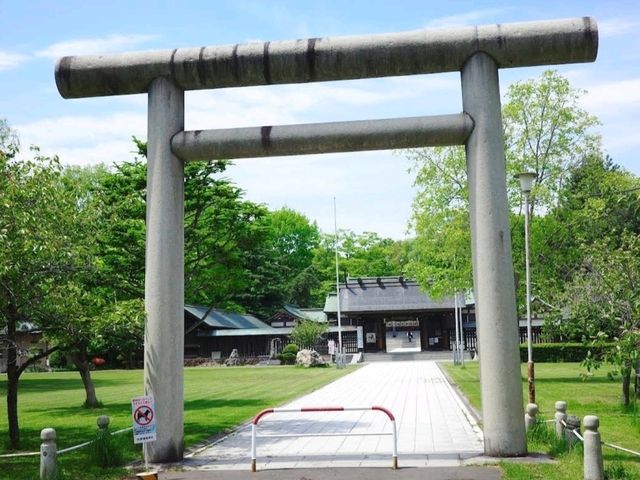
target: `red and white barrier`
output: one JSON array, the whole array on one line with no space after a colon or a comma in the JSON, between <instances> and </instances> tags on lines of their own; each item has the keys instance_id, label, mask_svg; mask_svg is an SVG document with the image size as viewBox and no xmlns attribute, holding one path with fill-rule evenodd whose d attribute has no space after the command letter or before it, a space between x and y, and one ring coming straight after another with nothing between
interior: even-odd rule
<instances>
[{"instance_id":1,"label":"red and white barrier","mask_svg":"<svg viewBox=\"0 0 640 480\"><path fill-rule=\"evenodd\" d=\"M251 468L252 472L256 472L256 438L263 438L311 437L350 436L382 436L391 435L393 440L392 463L392 469L398 469L397 448L397 432L395 418L392 412L386 408L381 406L361 407L352 407L328 406L326 407L271 408L262 411L255 416L252 422L251 453ZM257 436L257 427L258 423L264 416L275 413L310 412L328 412L351 411L370 411L368 410L384 412L391 422L392 432L343 433L333 433L289 434L277 434Z\"/></svg>"}]
</instances>

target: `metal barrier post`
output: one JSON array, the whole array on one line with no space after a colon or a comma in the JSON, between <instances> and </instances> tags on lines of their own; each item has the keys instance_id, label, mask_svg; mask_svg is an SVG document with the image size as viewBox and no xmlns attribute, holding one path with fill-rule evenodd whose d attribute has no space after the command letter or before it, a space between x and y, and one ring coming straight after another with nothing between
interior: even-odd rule
<instances>
[{"instance_id":1,"label":"metal barrier post","mask_svg":"<svg viewBox=\"0 0 640 480\"><path fill-rule=\"evenodd\" d=\"M256 423L252 423L251 446L251 468L252 472L256 472Z\"/></svg>"},{"instance_id":2,"label":"metal barrier post","mask_svg":"<svg viewBox=\"0 0 640 480\"><path fill-rule=\"evenodd\" d=\"M368 433L325 433L277 434L266 435L265 437L275 438L298 437L358 436L381 435L391 435L393 443L392 452L392 468L397 470L398 466L397 437L397 431L395 418L391 411L386 408L381 406L363 407L351 407L330 406L324 407L270 408L262 411L257 414L252 421L251 444L251 472L257 472L257 455L256 451L257 429L258 423L263 416L274 413L301 412L326 412L349 411L363 411L376 410L385 413L391 422L392 429L391 433L384 432Z\"/></svg>"},{"instance_id":3,"label":"metal barrier post","mask_svg":"<svg viewBox=\"0 0 640 480\"><path fill-rule=\"evenodd\" d=\"M392 466L393 470L398 469L398 464L397 441L397 431L395 419L393 419L392 421L391 419L392 429L393 446L392 459Z\"/></svg>"}]
</instances>

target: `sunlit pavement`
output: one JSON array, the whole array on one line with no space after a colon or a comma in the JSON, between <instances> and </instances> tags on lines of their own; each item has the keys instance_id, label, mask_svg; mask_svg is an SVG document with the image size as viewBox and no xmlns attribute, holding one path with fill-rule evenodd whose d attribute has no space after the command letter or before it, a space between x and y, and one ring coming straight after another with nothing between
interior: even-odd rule
<instances>
[{"instance_id":1,"label":"sunlit pavement","mask_svg":"<svg viewBox=\"0 0 640 480\"><path fill-rule=\"evenodd\" d=\"M465 459L482 455L483 451L482 433L472 416L446 380L437 364L432 361L394 361L371 363L336 381L290 403L286 407L307 407L330 406L370 407L376 405L388 408L396 416L399 467L460 466ZM264 469L366 467L392 467L392 436L357 436L349 437L333 436L328 437L277 438L259 438L257 444L257 470ZM278 413L267 415L259 422L258 435L329 433L356 433L391 432L391 421L380 411L350 411L342 412ZM183 468L201 470L250 470L251 429L247 424L234 433L185 460Z\"/></svg>"}]
</instances>

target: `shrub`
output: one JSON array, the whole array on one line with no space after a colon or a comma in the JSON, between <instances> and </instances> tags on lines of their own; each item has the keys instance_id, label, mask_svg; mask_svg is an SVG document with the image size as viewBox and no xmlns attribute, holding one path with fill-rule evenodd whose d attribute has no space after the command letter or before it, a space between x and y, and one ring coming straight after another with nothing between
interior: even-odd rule
<instances>
[{"instance_id":1,"label":"shrub","mask_svg":"<svg viewBox=\"0 0 640 480\"><path fill-rule=\"evenodd\" d=\"M639 478L631 472L627 470L623 464L617 463L612 463L612 464L605 466L604 476L605 480L631 480Z\"/></svg>"},{"instance_id":2,"label":"shrub","mask_svg":"<svg viewBox=\"0 0 640 480\"><path fill-rule=\"evenodd\" d=\"M291 365L295 364L296 358L299 348L295 343L291 343L284 347L281 354L277 356L283 365Z\"/></svg>"},{"instance_id":3,"label":"shrub","mask_svg":"<svg viewBox=\"0 0 640 480\"><path fill-rule=\"evenodd\" d=\"M53 368L58 369L69 368L66 356L66 354L60 351L55 351L49 355L49 365Z\"/></svg>"},{"instance_id":4,"label":"shrub","mask_svg":"<svg viewBox=\"0 0 640 480\"><path fill-rule=\"evenodd\" d=\"M330 364L328 363L324 363L320 364L313 364L309 366L312 368L326 368L330 367Z\"/></svg>"},{"instance_id":5,"label":"shrub","mask_svg":"<svg viewBox=\"0 0 640 480\"><path fill-rule=\"evenodd\" d=\"M122 445L115 436L112 436L108 429L98 429L96 433L96 439L89 445L88 454L92 463L100 467L105 468L119 466L123 464L123 453Z\"/></svg>"},{"instance_id":6,"label":"shrub","mask_svg":"<svg viewBox=\"0 0 640 480\"><path fill-rule=\"evenodd\" d=\"M282 353L290 353L297 354L299 350L299 349L298 345L294 343L290 343L283 348Z\"/></svg>"},{"instance_id":7,"label":"shrub","mask_svg":"<svg viewBox=\"0 0 640 480\"><path fill-rule=\"evenodd\" d=\"M309 320L304 320L300 321L297 321L291 333L291 339L296 343L302 346L302 347L311 349L322 337L328 331L328 324L324 323L321 323Z\"/></svg>"}]
</instances>

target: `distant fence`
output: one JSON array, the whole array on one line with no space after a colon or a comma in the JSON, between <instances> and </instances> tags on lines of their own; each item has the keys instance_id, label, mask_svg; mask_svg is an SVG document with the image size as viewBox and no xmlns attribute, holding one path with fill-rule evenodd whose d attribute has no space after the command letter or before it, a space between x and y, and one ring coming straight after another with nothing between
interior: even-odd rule
<instances>
[{"instance_id":1,"label":"distant fence","mask_svg":"<svg viewBox=\"0 0 640 480\"><path fill-rule=\"evenodd\" d=\"M558 343L563 340L559 337L551 336L548 334L543 332L543 326L532 326L532 344L553 343ZM477 350L477 332L475 327L464 327L463 329L464 345L466 350ZM519 337L520 343L527 343L528 341L527 327L519 327ZM448 329L449 339L449 349L453 350L455 343L455 329Z\"/></svg>"},{"instance_id":2,"label":"distant fence","mask_svg":"<svg viewBox=\"0 0 640 480\"><path fill-rule=\"evenodd\" d=\"M342 332L342 340L343 348L345 353L358 353L357 340L357 332L353 331ZM328 354L328 341L333 339L337 348L338 344L338 336L337 332L330 332L323 335L323 339L316 343L314 349L321 354Z\"/></svg>"}]
</instances>

